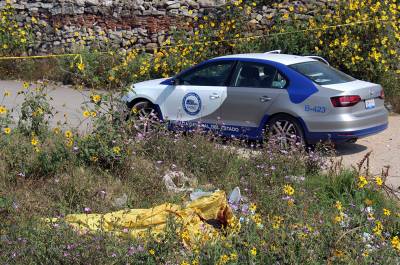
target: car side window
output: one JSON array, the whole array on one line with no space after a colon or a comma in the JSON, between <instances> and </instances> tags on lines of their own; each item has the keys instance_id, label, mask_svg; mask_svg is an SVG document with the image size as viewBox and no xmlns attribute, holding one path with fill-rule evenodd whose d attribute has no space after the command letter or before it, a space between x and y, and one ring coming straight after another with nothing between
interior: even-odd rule
<instances>
[{"instance_id":1,"label":"car side window","mask_svg":"<svg viewBox=\"0 0 400 265\"><path fill-rule=\"evenodd\" d=\"M241 62L237 68L234 79L233 86L238 87L243 87L266 88L274 88L281 89L285 87L287 83L287 81L279 72L275 67L266 64L249 62Z\"/></svg>"},{"instance_id":2,"label":"car side window","mask_svg":"<svg viewBox=\"0 0 400 265\"><path fill-rule=\"evenodd\" d=\"M226 82L229 76L234 63L233 61L221 61L219 62L215 62L204 65L194 69L180 76L179 77L179 85L200 86L222 86L226 85Z\"/></svg>"}]
</instances>

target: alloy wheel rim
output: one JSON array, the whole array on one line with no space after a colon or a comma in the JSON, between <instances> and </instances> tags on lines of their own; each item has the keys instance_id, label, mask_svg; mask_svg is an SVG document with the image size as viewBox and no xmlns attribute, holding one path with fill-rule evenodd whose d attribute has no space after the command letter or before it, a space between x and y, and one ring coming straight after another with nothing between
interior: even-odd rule
<instances>
[{"instance_id":1,"label":"alloy wheel rim","mask_svg":"<svg viewBox=\"0 0 400 265\"><path fill-rule=\"evenodd\" d=\"M138 128L143 134L147 134L155 130L159 124L159 120L158 116L156 112L153 108L143 108L138 111L136 118L136 123L138 127Z\"/></svg>"},{"instance_id":2,"label":"alloy wheel rim","mask_svg":"<svg viewBox=\"0 0 400 265\"><path fill-rule=\"evenodd\" d=\"M297 129L294 123L291 122L286 120L278 120L270 127L269 132L270 137L272 137L277 140L280 146L285 147L289 146L289 145L299 141L299 134Z\"/></svg>"}]
</instances>

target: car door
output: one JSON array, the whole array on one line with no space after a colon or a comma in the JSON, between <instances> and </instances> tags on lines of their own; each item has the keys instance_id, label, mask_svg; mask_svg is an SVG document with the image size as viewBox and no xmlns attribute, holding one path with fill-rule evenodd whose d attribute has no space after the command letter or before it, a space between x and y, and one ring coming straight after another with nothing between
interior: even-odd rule
<instances>
[{"instance_id":1,"label":"car door","mask_svg":"<svg viewBox=\"0 0 400 265\"><path fill-rule=\"evenodd\" d=\"M260 128L266 120L268 112L273 105L278 100L281 95L286 93L285 88L287 81L281 73L274 67L268 64L242 61L238 63L230 84L226 91L227 95L222 95L225 99L221 107L221 120L227 125L238 127L243 129L254 128Z\"/></svg>"},{"instance_id":2,"label":"car door","mask_svg":"<svg viewBox=\"0 0 400 265\"><path fill-rule=\"evenodd\" d=\"M175 79L175 84L171 89L173 90L165 100L163 108L165 116L172 122L178 122L183 125L192 127L197 125L199 122L210 126L216 124L221 114L220 109L222 97L226 92L228 79L232 72L235 61L215 61L200 65L179 75Z\"/></svg>"}]
</instances>

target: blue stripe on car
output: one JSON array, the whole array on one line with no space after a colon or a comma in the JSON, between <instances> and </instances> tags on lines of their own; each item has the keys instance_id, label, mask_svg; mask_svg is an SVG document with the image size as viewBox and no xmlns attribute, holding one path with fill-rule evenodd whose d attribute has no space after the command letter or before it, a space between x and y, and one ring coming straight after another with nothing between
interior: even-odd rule
<instances>
[{"instance_id":1,"label":"blue stripe on car","mask_svg":"<svg viewBox=\"0 0 400 265\"><path fill-rule=\"evenodd\" d=\"M262 120L259 127L236 126L232 125L223 125L207 123L203 123L194 121L169 121L168 126L168 130L181 131L193 131L200 128L205 131L212 131L222 136L231 137L244 138L254 140L263 140L263 133L266 124L270 116L265 115Z\"/></svg>"}]
</instances>

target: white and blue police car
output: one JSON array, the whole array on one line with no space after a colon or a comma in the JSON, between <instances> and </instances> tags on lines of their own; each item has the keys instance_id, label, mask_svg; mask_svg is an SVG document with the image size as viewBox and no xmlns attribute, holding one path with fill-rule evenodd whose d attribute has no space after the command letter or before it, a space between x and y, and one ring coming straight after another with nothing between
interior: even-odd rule
<instances>
[{"instance_id":1,"label":"white and blue police car","mask_svg":"<svg viewBox=\"0 0 400 265\"><path fill-rule=\"evenodd\" d=\"M224 56L205 61L170 78L153 80L133 84L123 98L129 108L137 110L138 115L150 125L156 120L167 121L171 129L179 128L190 129L200 126L208 130L215 130L224 135L256 140L262 139L266 134L287 137L295 135L307 144L329 141L336 143L345 142L354 142L359 138L378 133L386 129L388 125L388 112L384 105L384 92L380 85L356 79L330 66L328 62L320 57L282 54L278 51L263 53L243 54Z\"/></svg>"}]
</instances>

